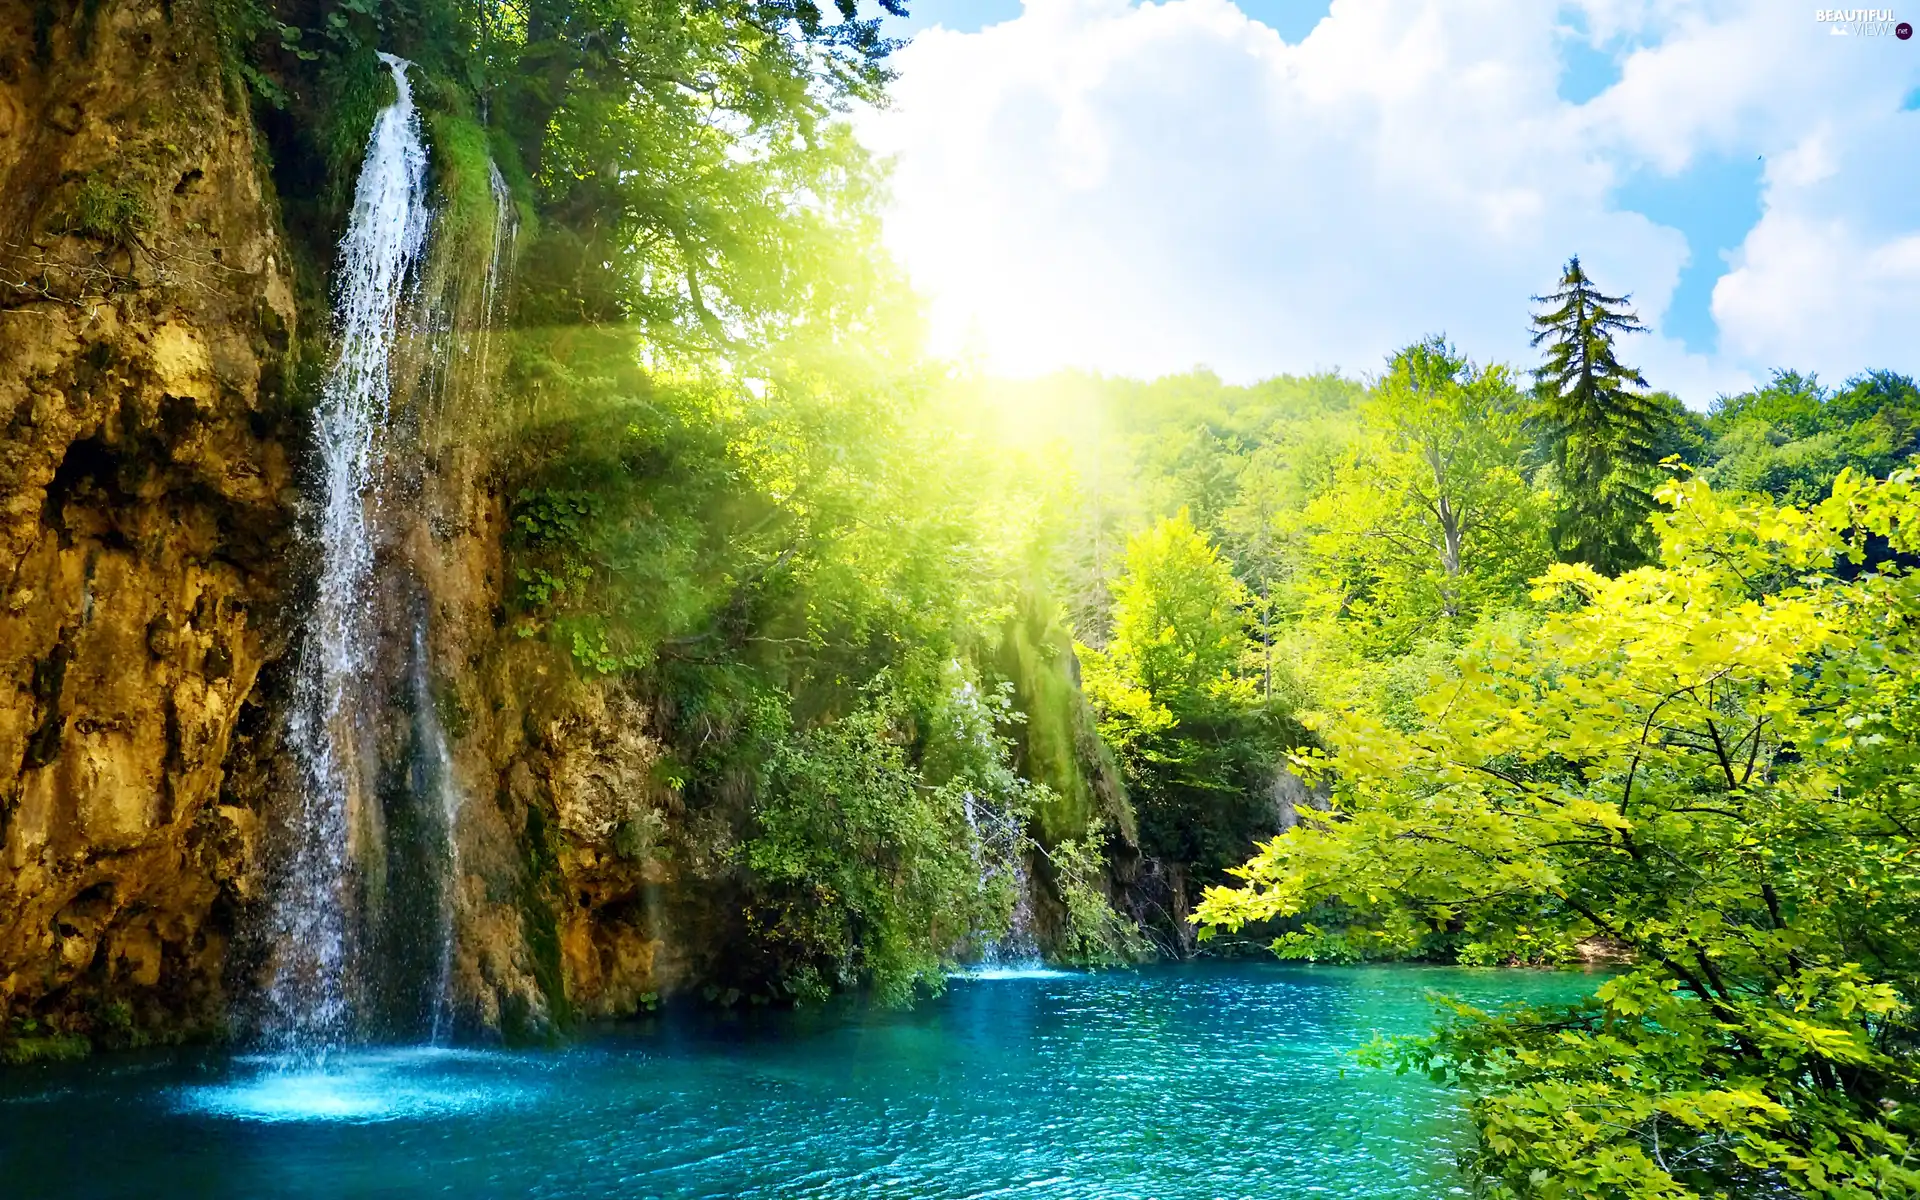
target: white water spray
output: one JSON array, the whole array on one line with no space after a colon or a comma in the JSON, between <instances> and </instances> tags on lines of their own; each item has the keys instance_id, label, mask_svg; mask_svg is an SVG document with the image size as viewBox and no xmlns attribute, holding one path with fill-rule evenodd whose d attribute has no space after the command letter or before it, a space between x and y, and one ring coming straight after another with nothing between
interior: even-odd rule
<instances>
[{"instance_id":1,"label":"white water spray","mask_svg":"<svg viewBox=\"0 0 1920 1200\"><path fill-rule=\"evenodd\" d=\"M478 351L479 378L487 380L488 356L491 330L501 321L504 296L501 285L506 278L511 265L518 229L517 216L510 190L496 163L489 157L488 166L490 191L495 205L495 215L488 266L483 282L481 306L481 335Z\"/></svg>"},{"instance_id":2,"label":"white water spray","mask_svg":"<svg viewBox=\"0 0 1920 1200\"><path fill-rule=\"evenodd\" d=\"M268 990L267 1035L284 1053L321 1054L351 1033L355 838L377 818L369 796L371 760L364 746L367 684L374 655L372 515L378 511L377 470L392 388L389 365L405 293L427 237L426 153L403 59L381 53L395 83L398 98L379 115L372 132L338 266L334 319L338 351L316 411L317 506L306 532L318 556L318 577L298 666L288 733L302 771L272 909L276 957Z\"/></svg>"},{"instance_id":3,"label":"white water spray","mask_svg":"<svg viewBox=\"0 0 1920 1200\"><path fill-rule=\"evenodd\" d=\"M452 978L454 951L457 939L456 894L462 877L459 832L463 794L456 781L450 747L434 703L427 661L427 631L424 614L415 627L412 684L416 734L415 791L434 795L445 849L438 892L437 962L432 986L429 1043L443 1046L453 1031L453 1001Z\"/></svg>"}]
</instances>

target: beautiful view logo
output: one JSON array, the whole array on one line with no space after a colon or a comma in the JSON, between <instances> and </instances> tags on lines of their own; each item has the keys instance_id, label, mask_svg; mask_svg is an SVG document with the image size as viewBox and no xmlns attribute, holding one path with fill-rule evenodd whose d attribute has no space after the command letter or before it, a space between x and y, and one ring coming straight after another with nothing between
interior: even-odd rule
<instances>
[{"instance_id":1,"label":"beautiful view logo","mask_svg":"<svg viewBox=\"0 0 1920 1200\"><path fill-rule=\"evenodd\" d=\"M1830 33L1836 36L1894 36L1906 41L1912 35L1911 24L1896 21L1892 9L1816 9L1816 20L1830 26Z\"/></svg>"}]
</instances>

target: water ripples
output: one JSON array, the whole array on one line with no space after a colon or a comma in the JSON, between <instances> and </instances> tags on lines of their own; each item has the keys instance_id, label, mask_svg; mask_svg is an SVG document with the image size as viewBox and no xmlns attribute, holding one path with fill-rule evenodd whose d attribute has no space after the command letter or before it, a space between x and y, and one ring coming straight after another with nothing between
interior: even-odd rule
<instances>
[{"instance_id":1,"label":"water ripples","mask_svg":"<svg viewBox=\"0 0 1920 1200\"><path fill-rule=\"evenodd\" d=\"M1429 1020L1429 986L1487 1005L1514 998L1573 999L1596 981L1576 975L1404 968L1306 969L1265 965L953 980L946 995L907 1013L668 1015L550 1053L381 1050L331 1055L323 1071L281 1071L276 1060L159 1058L157 1069L66 1068L46 1074L35 1089L0 1079L0 1101L38 1095L44 1102L9 1105L0 1134L0 1167L30 1195L84 1194L146 1196L162 1178L178 1193L211 1196L469 1195L802 1198L905 1197L952 1200L1018 1196L1065 1200L1220 1200L1246 1197L1426 1197L1450 1194L1463 1127L1456 1100L1424 1082L1358 1067L1350 1052L1377 1032L1415 1033ZM81 1123L113 1127L110 1138L58 1137Z\"/></svg>"}]
</instances>

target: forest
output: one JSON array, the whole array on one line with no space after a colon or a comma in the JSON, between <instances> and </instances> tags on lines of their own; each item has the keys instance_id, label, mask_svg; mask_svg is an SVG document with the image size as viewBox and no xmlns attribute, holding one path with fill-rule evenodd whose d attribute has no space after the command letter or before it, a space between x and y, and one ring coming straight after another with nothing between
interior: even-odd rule
<instances>
[{"instance_id":1,"label":"forest","mask_svg":"<svg viewBox=\"0 0 1920 1200\"><path fill-rule=\"evenodd\" d=\"M476 425L504 520L499 635L644 709L660 746L645 786L710 843L738 939L706 997L783 1008L847 994L909 1007L1030 919L1053 965L1093 970L1196 957L1598 971L1590 997L1572 1004L1440 1005L1429 1034L1379 1038L1362 1058L1463 1091L1474 1134L1461 1162L1481 1195L1522 1197L1885 1197L1920 1194L1920 573L1920 386L1871 362L1839 381L1781 366L1764 384L1694 410L1634 366L1642 321L1600 262L1571 257L1512 305L1537 357L1502 363L1431 329L1356 370L1230 384L1204 368L1148 381L1077 371L1010 380L926 353L924 306L880 240L888 170L853 135L850 112L885 100L895 42L852 0L282 0L173 0L171 12L217 28L222 82L260 129L307 329L329 326L327 271L350 221L369 128L396 97L381 51L404 57L430 150L437 239L480 255L502 188L517 228L490 352L498 380ZM102 174L74 185L67 235L137 247L157 218L139 195ZM611 857L645 865L695 854L695 838L645 806L614 823ZM286 370L289 423L319 394L330 351L297 342ZM531 907L526 936L546 971L562 934ZM538 872L553 836L526 817L528 870ZM18 1058L53 1043L17 1025Z\"/></svg>"}]
</instances>

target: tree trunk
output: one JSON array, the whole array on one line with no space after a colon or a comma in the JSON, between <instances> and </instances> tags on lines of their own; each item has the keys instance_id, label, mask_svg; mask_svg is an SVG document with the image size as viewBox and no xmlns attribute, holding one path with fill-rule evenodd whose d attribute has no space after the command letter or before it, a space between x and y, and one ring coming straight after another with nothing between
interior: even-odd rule
<instances>
[{"instance_id":1,"label":"tree trunk","mask_svg":"<svg viewBox=\"0 0 1920 1200\"><path fill-rule=\"evenodd\" d=\"M1442 588L1443 607L1447 617L1459 616L1457 588L1453 584L1461 572L1462 533L1460 520L1447 499L1443 497L1438 504L1442 535L1441 564L1448 582Z\"/></svg>"}]
</instances>

